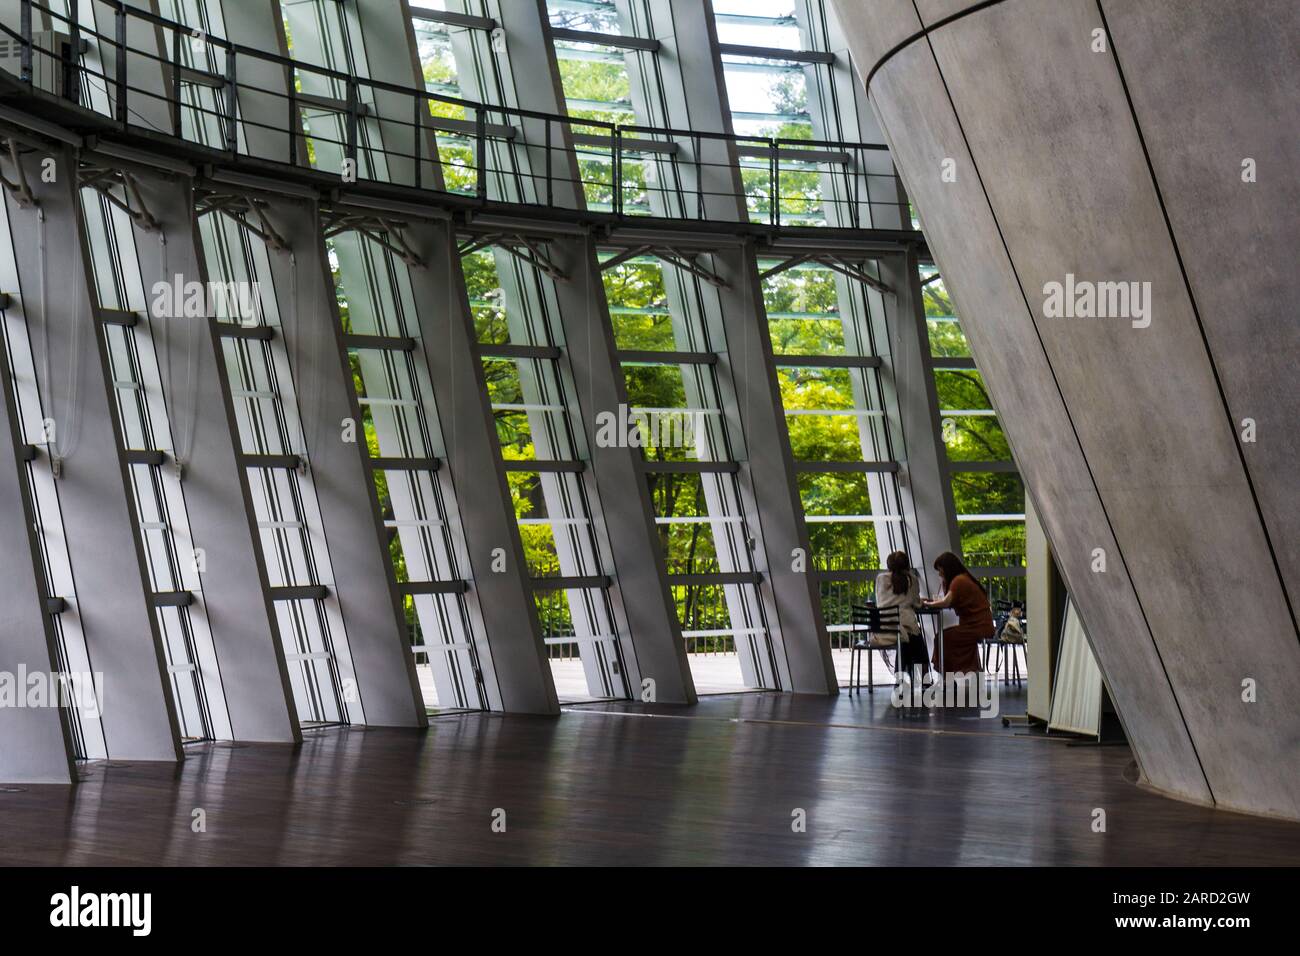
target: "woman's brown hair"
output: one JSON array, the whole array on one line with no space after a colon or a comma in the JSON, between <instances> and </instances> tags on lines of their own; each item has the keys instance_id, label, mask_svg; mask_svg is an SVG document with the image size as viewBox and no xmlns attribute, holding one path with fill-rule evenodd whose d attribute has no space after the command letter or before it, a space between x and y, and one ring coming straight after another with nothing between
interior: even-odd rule
<instances>
[{"instance_id":1,"label":"woman's brown hair","mask_svg":"<svg viewBox=\"0 0 1300 956\"><path fill-rule=\"evenodd\" d=\"M912 578L910 571L910 564L907 554L902 551L895 551L888 556L886 563L887 570L891 573L890 580L890 586L893 593L902 596L907 594L911 586Z\"/></svg>"},{"instance_id":2,"label":"woman's brown hair","mask_svg":"<svg viewBox=\"0 0 1300 956\"><path fill-rule=\"evenodd\" d=\"M960 558L951 552L944 552L936 558L933 565L934 569L940 573L945 591L950 590L953 581L963 573L972 579L983 593L988 594L981 582L969 571Z\"/></svg>"}]
</instances>

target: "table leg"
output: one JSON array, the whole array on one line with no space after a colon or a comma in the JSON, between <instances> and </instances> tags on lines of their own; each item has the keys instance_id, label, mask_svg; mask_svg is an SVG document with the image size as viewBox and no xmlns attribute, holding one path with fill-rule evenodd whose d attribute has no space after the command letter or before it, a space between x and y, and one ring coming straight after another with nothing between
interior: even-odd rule
<instances>
[{"instance_id":1,"label":"table leg","mask_svg":"<svg viewBox=\"0 0 1300 956\"><path fill-rule=\"evenodd\" d=\"M944 661L943 630L941 612L936 617L937 638L939 645L940 681L944 680L946 672Z\"/></svg>"}]
</instances>

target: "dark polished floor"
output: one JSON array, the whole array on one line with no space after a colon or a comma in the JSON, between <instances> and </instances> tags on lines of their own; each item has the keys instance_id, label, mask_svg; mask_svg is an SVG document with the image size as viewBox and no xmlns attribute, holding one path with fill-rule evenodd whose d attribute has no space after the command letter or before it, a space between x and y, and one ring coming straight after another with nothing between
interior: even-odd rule
<instances>
[{"instance_id":1,"label":"dark polished floor","mask_svg":"<svg viewBox=\"0 0 1300 956\"><path fill-rule=\"evenodd\" d=\"M1142 865L1295 864L1300 861L1300 827L1181 804L1135 787L1133 763L1126 747L1074 747L959 713L900 721L890 713L886 694L832 699L759 694L707 698L691 709L604 704L570 708L558 719L466 715L437 718L426 734L393 730L331 730L311 734L303 747L201 744L178 770L146 764L91 763L78 788L35 787L0 794L0 864L290 864L991 864ZM1093 810L1106 810L1106 833L1092 832ZM806 811L807 832L792 832L792 812ZM495 809L505 810L506 833L491 830ZM206 812L206 833L190 827L197 808Z\"/></svg>"}]
</instances>

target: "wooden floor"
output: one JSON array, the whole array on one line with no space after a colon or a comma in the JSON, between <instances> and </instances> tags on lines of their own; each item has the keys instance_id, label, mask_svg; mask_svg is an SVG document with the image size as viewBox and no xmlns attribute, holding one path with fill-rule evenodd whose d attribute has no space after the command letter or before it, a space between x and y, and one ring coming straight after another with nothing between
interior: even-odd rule
<instances>
[{"instance_id":1,"label":"wooden floor","mask_svg":"<svg viewBox=\"0 0 1300 956\"><path fill-rule=\"evenodd\" d=\"M1137 788L1126 747L1073 747L964 713L898 720L881 693L832 699L751 693L706 699L691 709L610 704L569 707L559 719L466 715L435 718L428 732L350 729L315 732L302 747L201 744L177 770L156 765L88 764L77 788L34 787L0 794L0 862L7 864L930 864L1203 865L1300 863L1300 827L1186 805ZM1106 810L1107 832L1092 832L1094 807ZM806 811L807 832L791 832L794 810ZM493 811L505 810L506 833L492 832ZM190 828L196 808L205 811L206 833ZM1004 695L1004 710L1024 709L1013 693Z\"/></svg>"}]
</instances>

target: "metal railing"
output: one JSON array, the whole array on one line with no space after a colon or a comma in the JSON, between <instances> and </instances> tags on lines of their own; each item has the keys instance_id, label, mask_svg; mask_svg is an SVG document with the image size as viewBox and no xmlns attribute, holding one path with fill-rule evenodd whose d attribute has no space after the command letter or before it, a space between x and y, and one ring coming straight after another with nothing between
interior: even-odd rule
<instances>
[{"instance_id":1,"label":"metal railing","mask_svg":"<svg viewBox=\"0 0 1300 956\"><path fill-rule=\"evenodd\" d=\"M673 585L671 589L689 655L702 655L735 653L735 641L732 620L722 585ZM828 632L832 649L847 649L852 641L849 632L839 629L852 622L852 606L875 601L874 571L864 580L823 580L820 585L822 611L826 625L834 629ZM998 553L969 553L965 558L971 567L995 567L1008 573L976 574L987 591L991 603L1026 601L1026 577L1009 572L1024 566L1024 554ZM560 637L573 635L560 591L539 595L538 608L545 637ZM577 644L551 644L547 654L553 659L577 658ZM840 568L863 568L867 566L862 555L847 554L833 563Z\"/></svg>"},{"instance_id":2,"label":"metal railing","mask_svg":"<svg viewBox=\"0 0 1300 956\"><path fill-rule=\"evenodd\" d=\"M436 192L484 203L491 201L578 209L617 218L738 220L771 226L913 229L907 201L884 145L770 138L609 122L481 103L362 77L238 44L116 0L70 0L68 17L35 0L21 0L19 29L0 23L0 33L19 45L22 83L112 119L123 131L162 135L228 162L231 157L315 171L346 183L365 181ZM80 25L77 11L88 4L112 11L113 35ZM44 12L54 29L33 31L34 12Z\"/></svg>"},{"instance_id":3,"label":"metal railing","mask_svg":"<svg viewBox=\"0 0 1300 956\"><path fill-rule=\"evenodd\" d=\"M963 561L972 569L987 592L991 604L1026 601L1026 576L1015 571L1024 567L1025 554L1006 552L967 552ZM852 623L852 605L875 601L875 583L873 574L865 580L823 580L820 586L823 615L827 627L836 629L829 632L832 649L847 649L852 641L848 631L838 629ZM834 563L835 568L866 567L862 560L849 555ZM990 573L986 573L981 569L989 569Z\"/></svg>"}]
</instances>

